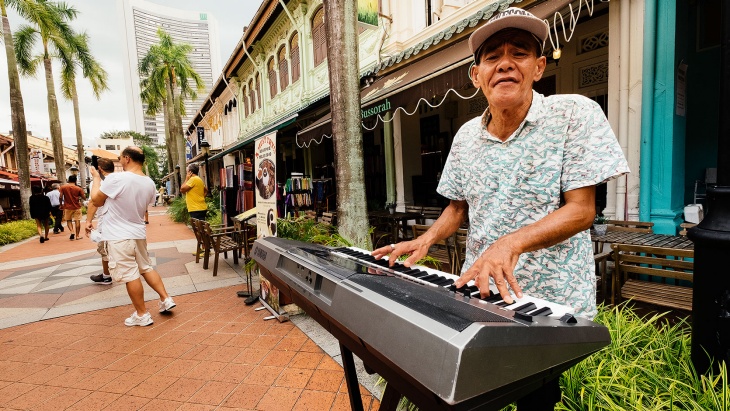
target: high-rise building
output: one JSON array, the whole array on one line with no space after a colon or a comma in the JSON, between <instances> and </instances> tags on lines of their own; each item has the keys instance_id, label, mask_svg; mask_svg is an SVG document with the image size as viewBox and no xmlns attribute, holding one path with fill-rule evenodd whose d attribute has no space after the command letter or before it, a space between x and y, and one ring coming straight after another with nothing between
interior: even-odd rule
<instances>
[{"instance_id":1,"label":"high-rise building","mask_svg":"<svg viewBox=\"0 0 730 411\"><path fill-rule=\"evenodd\" d=\"M140 77L138 69L140 60L146 55L151 45L159 42L157 31L160 27L169 34L176 43L188 43L193 47L189 57L194 69L203 79L206 89L198 94L197 100L185 100L185 114L182 125L188 124L200 106L201 100L205 98L221 71L220 46L217 21L208 13L175 9L142 0L118 0L119 15L121 16L124 41L124 70L128 112L131 129L157 139L158 144L164 144L165 126L162 112L154 116L145 115L146 105L142 103L140 96Z\"/></svg>"}]
</instances>

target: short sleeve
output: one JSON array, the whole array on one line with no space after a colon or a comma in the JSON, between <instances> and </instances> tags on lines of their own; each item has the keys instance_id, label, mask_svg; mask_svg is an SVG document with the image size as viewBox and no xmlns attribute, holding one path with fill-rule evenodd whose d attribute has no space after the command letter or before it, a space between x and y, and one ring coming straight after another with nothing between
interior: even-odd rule
<instances>
[{"instance_id":1,"label":"short sleeve","mask_svg":"<svg viewBox=\"0 0 730 411\"><path fill-rule=\"evenodd\" d=\"M105 194L108 197L113 199L116 198L122 189L121 178L121 173L111 173L102 181L99 190Z\"/></svg>"},{"instance_id":2,"label":"short sleeve","mask_svg":"<svg viewBox=\"0 0 730 411\"><path fill-rule=\"evenodd\" d=\"M561 187L563 192L602 183L629 172L628 164L617 140L610 126L606 117L598 104L582 96L576 96L575 106L572 114L565 144L561 180Z\"/></svg>"}]
</instances>

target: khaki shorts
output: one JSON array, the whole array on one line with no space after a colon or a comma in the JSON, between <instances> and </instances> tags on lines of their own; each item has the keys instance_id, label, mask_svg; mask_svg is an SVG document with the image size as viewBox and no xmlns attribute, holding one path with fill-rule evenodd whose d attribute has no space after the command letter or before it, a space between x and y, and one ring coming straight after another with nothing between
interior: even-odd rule
<instances>
[{"instance_id":1,"label":"khaki shorts","mask_svg":"<svg viewBox=\"0 0 730 411\"><path fill-rule=\"evenodd\" d=\"M64 209L63 212L63 220L66 221L74 220L78 221L81 220L82 214L82 213L81 209L72 210L70 209Z\"/></svg>"},{"instance_id":2,"label":"khaki shorts","mask_svg":"<svg viewBox=\"0 0 730 411\"><path fill-rule=\"evenodd\" d=\"M101 255L102 259L102 261L109 261L108 256L106 241L100 241L98 244L97 248L97 252Z\"/></svg>"},{"instance_id":3,"label":"khaki shorts","mask_svg":"<svg viewBox=\"0 0 730 411\"><path fill-rule=\"evenodd\" d=\"M113 281L127 283L138 279L141 274L149 272L153 269L146 247L146 240L141 239L135 240L121 240L105 241L108 256L109 268Z\"/></svg>"}]
</instances>

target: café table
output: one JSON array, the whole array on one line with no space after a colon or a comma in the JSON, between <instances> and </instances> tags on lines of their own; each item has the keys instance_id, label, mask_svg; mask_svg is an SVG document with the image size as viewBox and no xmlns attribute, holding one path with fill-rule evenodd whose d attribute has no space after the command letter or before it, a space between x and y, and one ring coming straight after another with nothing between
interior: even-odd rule
<instances>
[{"instance_id":1,"label":"caf\u00e9 table","mask_svg":"<svg viewBox=\"0 0 730 411\"><path fill-rule=\"evenodd\" d=\"M405 236L407 228L407 220L417 220L423 218L422 214L418 212L413 212L409 211L405 212L394 211L393 213L387 210L379 210L377 211L372 211L368 213L369 217L386 221L390 227L393 241L397 241L399 237L398 234L399 229L402 229Z\"/></svg>"},{"instance_id":2,"label":"caf\u00e9 table","mask_svg":"<svg viewBox=\"0 0 730 411\"><path fill-rule=\"evenodd\" d=\"M4 210L9 220L17 220L21 219L22 215L22 209L19 207L8 207L10 208L5 208Z\"/></svg>"},{"instance_id":3,"label":"caf\u00e9 table","mask_svg":"<svg viewBox=\"0 0 730 411\"><path fill-rule=\"evenodd\" d=\"M611 244L616 243L632 245L638 245L690 250L694 250L694 243L685 236L678 236L639 232L617 231L608 231L603 235L596 234L594 230L591 230L591 240L598 245L598 251L601 252L605 243Z\"/></svg>"}]
</instances>

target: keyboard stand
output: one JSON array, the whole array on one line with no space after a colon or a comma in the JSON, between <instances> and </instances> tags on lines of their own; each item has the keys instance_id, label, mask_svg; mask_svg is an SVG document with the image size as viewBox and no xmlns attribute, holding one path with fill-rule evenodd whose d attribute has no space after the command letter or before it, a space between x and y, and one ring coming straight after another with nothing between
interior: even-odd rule
<instances>
[{"instance_id":1,"label":"keyboard stand","mask_svg":"<svg viewBox=\"0 0 730 411\"><path fill-rule=\"evenodd\" d=\"M340 349L343 362L343 365L350 403L351 409L353 411L364 411L362 400L360 393L358 379L353 356L352 352L341 343L340 344Z\"/></svg>"}]
</instances>

